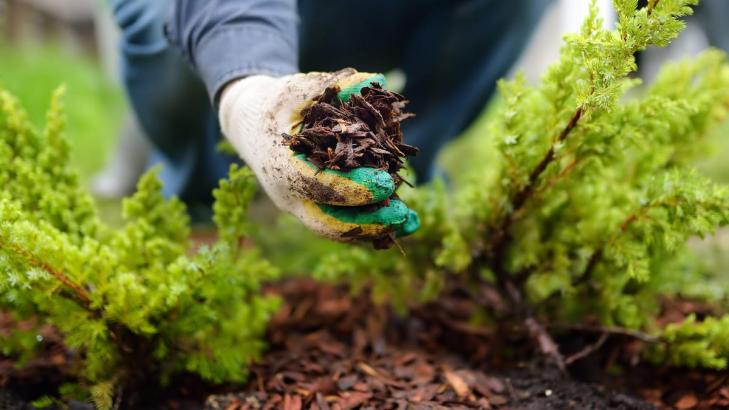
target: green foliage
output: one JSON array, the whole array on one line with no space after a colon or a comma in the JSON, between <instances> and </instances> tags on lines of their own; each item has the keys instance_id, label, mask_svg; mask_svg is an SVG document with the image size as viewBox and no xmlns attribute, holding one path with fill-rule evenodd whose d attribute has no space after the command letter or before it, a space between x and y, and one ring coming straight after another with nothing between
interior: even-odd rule
<instances>
[{"instance_id":1,"label":"green foliage","mask_svg":"<svg viewBox=\"0 0 729 410\"><path fill-rule=\"evenodd\" d=\"M328 278L365 278L369 272L376 288L387 290L390 299L403 299L403 305L435 296L452 283L480 295L479 286L494 285L513 308L511 320L523 320L524 312L549 321L575 323L598 319L603 324L665 334L668 345L686 343L687 337L672 328L661 330L656 322L661 297L677 293L665 284L681 272L683 283L703 277L687 263L687 243L691 237L710 235L729 222L729 190L696 172L691 165L704 152L704 141L726 116L729 105L729 66L723 53L709 50L697 58L666 66L654 83L640 88L640 80L630 75L636 68L635 53L649 46L666 46L684 26L680 18L691 13L692 0L655 1L640 9L634 0L614 1L620 21L614 31L604 29L594 4L580 32L566 36L559 61L551 66L537 87L528 86L521 76L499 83L501 101L487 131L476 143L496 150L489 157L461 155L459 168L467 171L450 192L437 183L403 195L422 216L422 231L403 243L408 257L356 249L326 256L318 272ZM655 356L672 363L725 366L729 353L718 348L719 337L729 329L729 322L712 320L698 325L690 321L683 326L711 350L708 357L690 356L696 349Z\"/></svg>"},{"instance_id":2,"label":"green foliage","mask_svg":"<svg viewBox=\"0 0 729 410\"><path fill-rule=\"evenodd\" d=\"M264 349L262 338L268 319L278 307L278 299L261 295L260 282L277 276L276 270L246 240L248 229L245 215L256 185L250 170L232 167L229 176L216 191L215 220L221 232L219 240L195 250L190 240L189 218L180 200L163 198L156 170L149 171L139 182L137 192L123 203L124 226L115 231L100 222L91 197L80 187L77 175L69 166L69 146L62 134L61 89L54 95L45 130L37 132L12 96L0 90L0 183L5 188L0 194L0 308L22 319L33 317L59 328L67 345L80 351L79 376L101 408L109 408L116 384L141 382L152 374L164 380L176 372L194 372L213 382L240 381L246 377L247 367ZM12 349L3 349L3 354L24 355L31 347L23 335L15 335Z\"/></svg>"},{"instance_id":3,"label":"green foliage","mask_svg":"<svg viewBox=\"0 0 729 410\"><path fill-rule=\"evenodd\" d=\"M669 325L663 330L661 342L656 344L649 352L649 358L658 363L670 362L674 364L695 367L704 367L716 369L726 369L729 358L729 347L726 342L729 338L729 314L718 318L708 317L701 321L697 321L695 316L691 315L683 322Z\"/></svg>"},{"instance_id":4,"label":"green foliage","mask_svg":"<svg viewBox=\"0 0 729 410\"><path fill-rule=\"evenodd\" d=\"M44 396L40 398L33 401L32 404L34 407L39 409L48 408L55 404L54 399L48 396Z\"/></svg>"}]
</instances>

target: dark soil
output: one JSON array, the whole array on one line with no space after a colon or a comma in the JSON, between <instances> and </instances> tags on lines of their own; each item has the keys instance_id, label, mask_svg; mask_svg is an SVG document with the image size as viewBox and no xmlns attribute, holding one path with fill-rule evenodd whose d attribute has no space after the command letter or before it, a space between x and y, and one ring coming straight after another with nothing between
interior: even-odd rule
<instances>
[{"instance_id":1,"label":"dark soil","mask_svg":"<svg viewBox=\"0 0 729 410\"><path fill-rule=\"evenodd\" d=\"M302 111L301 131L295 135L284 134L285 143L295 152L303 154L320 169L328 169L346 171L359 167L368 167L381 169L390 173L398 185L402 179L397 173L404 165L404 157L415 155L419 149L404 143L400 123L413 115L402 111L407 102L402 95L383 89L380 84L373 82L371 86L362 88L361 95L353 94L346 103L338 98L339 87L329 87L319 96L314 99L314 103Z\"/></svg>"},{"instance_id":2,"label":"dark soil","mask_svg":"<svg viewBox=\"0 0 729 410\"><path fill-rule=\"evenodd\" d=\"M252 409L471 409L650 409L655 408L696 409L729 408L729 373L658 369L641 364L632 364L640 345L629 338L612 338L599 352L577 362L571 368L568 376L529 357L530 343L526 337L504 329L488 332L471 327L463 320L469 305L465 296L450 295L437 303L414 310L407 319L399 318L386 308L372 305L368 294L353 296L344 288L318 284L308 280L289 280L271 287L269 291L282 295L286 303L271 324L269 333L270 349L253 368L247 386L206 386L195 378L183 377L166 390L153 389L143 392L126 392L126 409L214 409L229 410ZM50 329L44 336L40 356L23 369L15 369L13 359L0 357L0 410L29 408L26 402L47 392L68 378L68 364L73 355L62 348ZM568 354L593 340L595 335L560 334L557 339ZM0 321L0 333L20 324L6 318ZM89 409L88 405L74 403L70 408Z\"/></svg>"}]
</instances>

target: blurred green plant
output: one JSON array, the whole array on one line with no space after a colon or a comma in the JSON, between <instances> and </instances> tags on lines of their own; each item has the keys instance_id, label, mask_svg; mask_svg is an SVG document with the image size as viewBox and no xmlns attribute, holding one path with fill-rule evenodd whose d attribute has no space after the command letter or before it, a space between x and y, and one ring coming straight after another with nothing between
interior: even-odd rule
<instances>
[{"instance_id":1,"label":"blurred green plant","mask_svg":"<svg viewBox=\"0 0 729 410\"><path fill-rule=\"evenodd\" d=\"M45 128L37 131L12 95L0 89L0 185L4 186L0 196L0 310L11 313L18 320L33 318L38 325L51 324L61 332L65 344L77 352L73 365L81 384L66 391L88 391L100 408L110 408L117 388L144 384L155 378L164 382L177 372L193 372L212 382L243 381L247 375L247 366L262 353L267 322L278 306L278 299L260 294L261 281L277 277L277 272L247 240L249 228L247 210L255 189L255 178L247 168L231 167L229 175L214 192L214 218L220 237L211 245L193 249L189 236L189 220L184 206L178 199L164 200L155 168L140 179L137 192L123 203L123 225L116 230L102 224L90 195L81 187L78 176L70 165L70 145L63 135L64 122L60 104L62 88L53 97ZM38 329L21 329L12 335L0 334L1 353L21 361L32 356L33 336Z\"/></svg>"},{"instance_id":2,"label":"blurred green plant","mask_svg":"<svg viewBox=\"0 0 729 410\"><path fill-rule=\"evenodd\" d=\"M680 18L691 13L695 0L662 0L640 8L635 0L614 0L619 20L615 30L604 29L594 2L580 32L566 36L559 61L550 67L537 87L528 86L521 76L499 83L500 99L487 129L470 136L469 154L460 155L453 189L448 190L441 183L401 193L422 217L422 229L403 243L408 257L350 248L324 256L315 272L321 278L373 283L382 298L406 305L434 298L445 290L464 289L489 312L520 327L534 340L535 346L561 367L566 364L544 323L591 324L601 329L630 328L650 333L661 349L646 349L650 358L676 363L725 368L729 353L719 342L729 327L725 319L706 321L688 319L685 323L662 329L657 320L662 298L685 290L666 283L682 274L680 284L712 278L691 256L687 243L691 237L710 235L729 222L729 189L702 175L692 164L706 155L706 142L716 131L729 110L729 66L723 53L711 50L692 60L666 65L655 82L638 91L640 81L632 75L636 68L634 53L652 45L665 47L685 26ZM494 311L481 296L484 288L495 289L508 307L506 314ZM702 288L694 285L692 296L715 300L725 293L708 290L725 279ZM666 353L678 348L683 354Z\"/></svg>"},{"instance_id":3,"label":"blurred green plant","mask_svg":"<svg viewBox=\"0 0 729 410\"><path fill-rule=\"evenodd\" d=\"M123 110L124 100L121 91L107 79L97 64L85 58L70 55L54 48L46 48L27 46L16 49L0 43L0 60L2 64L0 71L0 87L13 94L23 102L31 123L41 124L48 109L48 102L51 95L60 84L65 84L67 89L66 98L67 103L68 132L71 143L71 160L80 172L81 178L86 179L101 168L105 162L106 154L115 141Z\"/></svg>"}]
</instances>

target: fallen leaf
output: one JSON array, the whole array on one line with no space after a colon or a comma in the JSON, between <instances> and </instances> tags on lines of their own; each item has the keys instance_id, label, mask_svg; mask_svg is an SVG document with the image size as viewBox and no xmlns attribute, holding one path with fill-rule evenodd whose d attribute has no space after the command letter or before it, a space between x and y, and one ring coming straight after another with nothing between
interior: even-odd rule
<instances>
[{"instance_id":1,"label":"fallen leaf","mask_svg":"<svg viewBox=\"0 0 729 410\"><path fill-rule=\"evenodd\" d=\"M696 407L698 403L698 399L695 394L690 393L683 396L677 401L675 405L678 410L686 410L691 409Z\"/></svg>"},{"instance_id":2,"label":"fallen leaf","mask_svg":"<svg viewBox=\"0 0 729 410\"><path fill-rule=\"evenodd\" d=\"M508 403L508 399L506 397L499 395L495 395L490 398L490 402L495 405L500 406L505 404Z\"/></svg>"},{"instance_id":3,"label":"fallen leaf","mask_svg":"<svg viewBox=\"0 0 729 410\"><path fill-rule=\"evenodd\" d=\"M367 364L363 362L357 363L357 367L364 372L364 373L373 377L378 377L378 374L376 370Z\"/></svg>"},{"instance_id":4,"label":"fallen leaf","mask_svg":"<svg viewBox=\"0 0 729 410\"><path fill-rule=\"evenodd\" d=\"M241 407L240 402L236 400L234 400L224 409L227 410L239 410Z\"/></svg>"},{"instance_id":5,"label":"fallen leaf","mask_svg":"<svg viewBox=\"0 0 729 410\"><path fill-rule=\"evenodd\" d=\"M302 401L300 396L292 396L288 394L284 396L283 409L286 410L301 410L302 408Z\"/></svg>"},{"instance_id":6,"label":"fallen leaf","mask_svg":"<svg viewBox=\"0 0 729 410\"><path fill-rule=\"evenodd\" d=\"M444 375L447 381L459 398L464 398L470 394L470 390L468 386L464 380L457 374L450 370L444 370Z\"/></svg>"}]
</instances>

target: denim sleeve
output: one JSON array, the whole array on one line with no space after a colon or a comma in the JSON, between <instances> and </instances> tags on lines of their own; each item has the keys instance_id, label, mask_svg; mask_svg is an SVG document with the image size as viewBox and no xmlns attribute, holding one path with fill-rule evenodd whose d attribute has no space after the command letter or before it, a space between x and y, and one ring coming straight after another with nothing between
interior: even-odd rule
<instances>
[{"instance_id":1,"label":"denim sleeve","mask_svg":"<svg viewBox=\"0 0 729 410\"><path fill-rule=\"evenodd\" d=\"M254 74L283 75L298 72L298 17L296 0L174 0L172 10L165 26L165 32L170 42L179 49L203 80L211 99L216 100L223 86L234 79Z\"/></svg>"}]
</instances>

